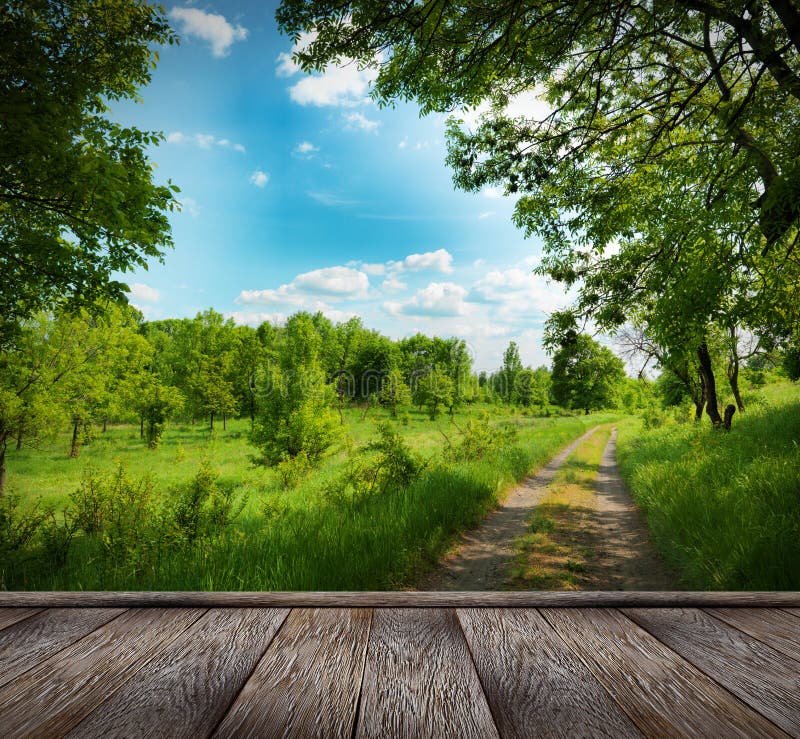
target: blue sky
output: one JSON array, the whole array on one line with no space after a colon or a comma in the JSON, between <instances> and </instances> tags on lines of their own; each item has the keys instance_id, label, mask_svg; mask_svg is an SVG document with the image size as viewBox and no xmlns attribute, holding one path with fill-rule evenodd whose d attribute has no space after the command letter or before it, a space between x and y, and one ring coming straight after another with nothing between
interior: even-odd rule
<instances>
[{"instance_id":1,"label":"blue sky","mask_svg":"<svg viewBox=\"0 0 800 739\"><path fill-rule=\"evenodd\" d=\"M414 104L380 110L368 97L371 74L351 64L316 75L303 75L291 61L292 41L278 33L272 4L219 2L167 5L168 16L181 38L180 46L163 48L151 84L141 92L143 102L118 104L113 113L121 122L163 132L168 139L150 152L158 181L172 180L181 190L182 211L171 216L175 248L166 253L165 262L126 276L133 302L150 318L191 316L210 306L241 323L279 322L296 310L321 310L335 322L359 314L367 325L397 339L417 332L465 338L473 351L477 370L497 367L510 340L519 342L523 362L536 366L547 361L540 344L545 313L567 304L563 289L531 274L540 252L538 241L524 238L510 221L514 201L492 187L478 194L455 191L445 160L444 115L420 117ZM536 111L537 101L521 99L515 102L521 113Z\"/></svg>"}]
</instances>

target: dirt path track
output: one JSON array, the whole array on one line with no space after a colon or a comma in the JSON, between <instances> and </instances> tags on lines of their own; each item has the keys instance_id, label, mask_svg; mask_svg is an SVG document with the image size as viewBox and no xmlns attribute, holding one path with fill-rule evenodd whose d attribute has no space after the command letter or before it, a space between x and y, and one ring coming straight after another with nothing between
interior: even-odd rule
<instances>
[{"instance_id":1,"label":"dirt path track","mask_svg":"<svg viewBox=\"0 0 800 739\"><path fill-rule=\"evenodd\" d=\"M515 554L514 541L526 532L526 521L533 507L538 504L556 473L570 454L598 428L596 426L565 448L537 473L524 479L497 509L487 516L477 528L464 535L461 545L456 552L444 558L435 569L418 583L417 589L424 591L442 591L499 590L504 580L508 567L513 561Z\"/></svg>"}]
</instances>

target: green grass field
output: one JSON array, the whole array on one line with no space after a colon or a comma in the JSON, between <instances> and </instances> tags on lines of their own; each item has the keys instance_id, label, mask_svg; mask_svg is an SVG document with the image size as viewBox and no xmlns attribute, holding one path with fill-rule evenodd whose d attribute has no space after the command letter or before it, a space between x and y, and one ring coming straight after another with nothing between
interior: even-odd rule
<instances>
[{"instance_id":1,"label":"green grass field","mask_svg":"<svg viewBox=\"0 0 800 739\"><path fill-rule=\"evenodd\" d=\"M688 589L747 590L800 590L800 386L784 384L767 387L743 414L736 414L731 433L712 430L705 418L702 424L673 424L645 432L640 421L631 419L621 424L618 447L620 467L637 503L642 508L657 547L682 578L683 585Z\"/></svg>"},{"instance_id":2,"label":"green grass field","mask_svg":"<svg viewBox=\"0 0 800 739\"><path fill-rule=\"evenodd\" d=\"M144 526L126 539L120 532L124 556L111 556L109 542L79 532L71 542L64 563L56 567L49 556L22 558L4 572L5 587L30 589L296 590L313 589L383 589L407 586L446 549L461 530L478 522L511 484L545 462L559 449L590 426L608 419L609 415L536 418L502 408L491 409L491 425L498 430L510 426L516 429L516 441L475 460L445 463L441 456L448 439L455 444L469 419L486 413L486 405L430 421L425 414L410 410L408 424L392 419L381 409L372 409L365 420L360 409L351 409L345 416L351 451L375 436L376 421L388 421L428 463L421 476L404 489L360 500L331 497L325 489L347 467L347 444L341 444L296 488L284 489L277 471L252 464L254 449L247 441L248 421L236 421L211 436L206 427L180 426L169 428L158 451L148 451L138 437L138 428L114 427L84 448L78 460L67 458L68 436L57 437L44 449L12 452L8 459L10 493L20 496L20 509L31 510L36 499L61 511L89 469L109 477L121 462L133 482L149 477L160 506L150 518L167 515L162 510L193 478L203 462L218 472L218 487L237 498L244 507L235 522L215 534L167 548L151 537L164 537L163 528Z\"/></svg>"}]
</instances>

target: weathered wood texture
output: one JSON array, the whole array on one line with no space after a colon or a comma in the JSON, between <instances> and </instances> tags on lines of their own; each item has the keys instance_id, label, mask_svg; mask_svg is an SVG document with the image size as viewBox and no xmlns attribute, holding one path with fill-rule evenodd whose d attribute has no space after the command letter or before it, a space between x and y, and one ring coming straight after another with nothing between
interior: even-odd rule
<instances>
[{"instance_id":1,"label":"weathered wood texture","mask_svg":"<svg viewBox=\"0 0 800 739\"><path fill-rule=\"evenodd\" d=\"M43 609L35 608L0 608L0 630L1 630L13 624L30 617L41 611Z\"/></svg>"},{"instance_id":2,"label":"weathered wood texture","mask_svg":"<svg viewBox=\"0 0 800 739\"><path fill-rule=\"evenodd\" d=\"M797 732L800 719L800 663L748 635L697 609L626 609L624 613L658 639L735 695L789 733Z\"/></svg>"},{"instance_id":3,"label":"weathered wood texture","mask_svg":"<svg viewBox=\"0 0 800 739\"><path fill-rule=\"evenodd\" d=\"M4 737L51 737L65 734L102 703L138 669L148 662L201 615L202 610L184 609L134 609L119 616L0 688L0 725Z\"/></svg>"},{"instance_id":4,"label":"weathered wood texture","mask_svg":"<svg viewBox=\"0 0 800 739\"><path fill-rule=\"evenodd\" d=\"M361 687L371 614L370 610L356 609L294 610L216 731L216 735L222 737L252 736L257 737L351 737Z\"/></svg>"},{"instance_id":5,"label":"weathered wood texture","mask_svg":"<svg viewBox=\"0 0 800 739\"><path fill-rule=\"evenodd\" d=\"M540 591L514 592L289 592L0 592L0 607L196 607L335 608L430 607L434 608L519 607L525 608L570 607L755 607L800 608L800 592L633 592L611 591L584 592Z\"/></svg>"},{"instance_id":6,"label":"weathered wood texture","mask_svg":"<svg viewBox=\"0 0 800 739\"><path fill-rule=\"evenodd\" d=\"M788 612L777 609L742 609L722 608L709 611L713 616L750 635L800 662L800 619L794 617Z\"/></svg>"},{"instance_id":7,"label":"weathered wood texture","mask_svg":"<svg viewBox=\"0 0 800 739\"><path fill-rule=\"evenodd\" d=\"M379 609L374 612L363 685L356 737L472 737L486 739L498 735L493 719L455 613L449 610Z\"/></svg>"},{"instance_id":8,"label":"weathered wood texture","mask_svg":"<svg viewBox=\"0 0 800 739\"><path fill-rule=\"evenodd\" d=\"M681 659L657 639L615 610L585 609L578 610L550 609L543 612L544 616L645 734L649 736L784 736L783 732L757 713L746 706L692 665Z\"/></svg>"},{"instance_id":9,"label":"weathered wood texture","mask_svg":"<svg viewBox=\"0 0 800 739\"><path fill-rule=\"evenodd\" d=\"M169 645L154 659L137 672L99 708L91 714L68 735L72 737L137 737L141 736L188 737L208 736L218 724L225 711L242 687L287 615L285 610L261 609L214 609L206 613Z\"/></svg>"},{"instance_id":10,"label":"weathered wood texture","mask_svg":"<svg viewBox=\"0 0 800 739\"><path fill-rule=\"evenodd\" d=\"M478 673L500 733L504 737L557 736L625 737L642 736L636 727L583 664L537 611L524 609L472 609L459 611L458 615L473 656Z\"/></svg>"},{"instance_id":11,"label":"weathered wood texture","mask_svg":"<svg viewBox=\"0 0 800 739\"><path fill-rule=\"evenodd\" d=\"M473 608L337 608L326 598L323 607L309 609L263 608L55 608L37 613L0 609L0 718L0 736L4 737L229 736L455 737L600 736L800 736L800 610L738 607L712 608L632 608L491 608L485 603Z\"/></svg>"}]
</instances>

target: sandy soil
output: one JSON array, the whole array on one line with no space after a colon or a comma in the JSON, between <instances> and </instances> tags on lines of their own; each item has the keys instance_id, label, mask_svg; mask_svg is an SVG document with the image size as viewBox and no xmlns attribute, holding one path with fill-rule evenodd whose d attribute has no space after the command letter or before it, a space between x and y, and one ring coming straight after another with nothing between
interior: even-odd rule
<instances>
[{"instance_id":1,"label":"sandy soil","mask_svg":"<svg viewBox=\"0 0 800 739\"><path fill-rule=\"evenodd\" d=\"M578 533L595 554L587 576L593 590L668 590L676 588L674 578L651 546L646 527L619 474L616 462L616 429L614 429L603 454L596 483L595 512L586 522L586 528ZM594 432L595 427L564 449L543 469L526 479L512 491L503 503L485 519L479 527L465 534L460 544L418 583L417 589L424 591L461 591L500 590L505 583L516 553L513 542L527 531L527 520L533 508L541 501L558 470L573 451Z\"/></svg>"}]
</instances>

